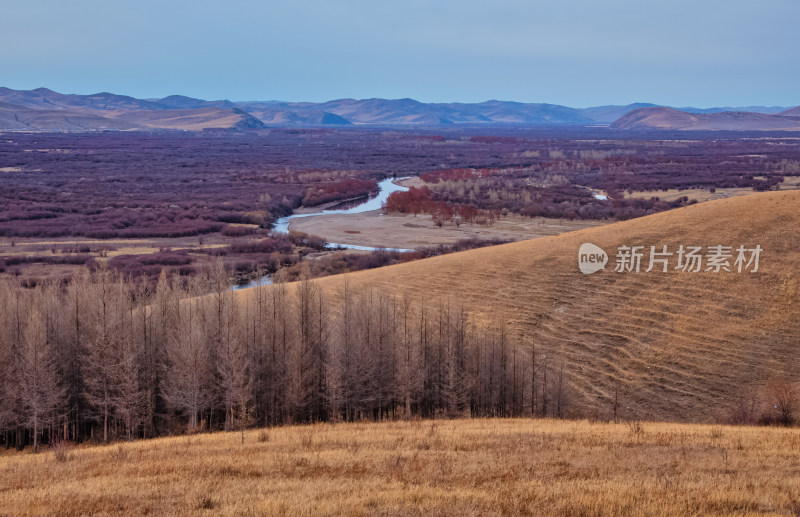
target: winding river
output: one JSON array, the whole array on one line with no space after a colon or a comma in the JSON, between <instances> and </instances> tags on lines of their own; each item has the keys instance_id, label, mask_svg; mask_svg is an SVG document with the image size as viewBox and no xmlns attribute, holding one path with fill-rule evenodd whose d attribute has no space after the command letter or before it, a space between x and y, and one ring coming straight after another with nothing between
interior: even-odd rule
<instances>
[{"instance_id":1,"label":"winding river","mask_svg":"<svg viewBox=\"0 0 800 517\"><path fill-rule=\"evenodd\" d=\"M395 192L403 192L409 189L394 182L409 178L396 178L398 179L389 178L378 183L379 193L363 202L347 209L329 209L311 213L295 214L285 217L279 218L274 224L272 232L284 234L288 233L292 218L323 217L327 215L341 215L358 214L375 210L379 210L391 194ZM412 249L392 248L380 248L340 243L327 243L325 248L334 249L349 249L365 251L393 251L404 252L413 251ZM233 291L272 284L272 276L268 275L247 283L233 286Z\"/></svg>"}]
</instances>

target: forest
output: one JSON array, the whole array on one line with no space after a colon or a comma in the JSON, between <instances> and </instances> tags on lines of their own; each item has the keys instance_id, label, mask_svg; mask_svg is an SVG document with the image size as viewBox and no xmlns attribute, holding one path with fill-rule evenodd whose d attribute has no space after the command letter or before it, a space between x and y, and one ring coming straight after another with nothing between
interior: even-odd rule
<instances>
[{"instance_id":1,"label":"forest","mask_svg":"<svg viewBox=\"0 0 800 517\"><path fill-rule=\"evenodd\" d=\"M562 359L537 352L534 339L511 338L502 327L484 330L473 325L468 314L451 299L417 301L372 289L355 291L347 286L331 298L311 280L254 290L250 296L237 296L228 289L228 275L218 261L216 269L188 280L163 276L154 288L124 281L107 268L79 274L67 285L49 284L27 289L5 278L0 283L0 444L10 447L39 446L65 440L70 442L124 440L212 430L306 422L372 420L417 416L497 416L534 415L561 417L569 414L568 372Z\"/></svg>"}]
</instances>

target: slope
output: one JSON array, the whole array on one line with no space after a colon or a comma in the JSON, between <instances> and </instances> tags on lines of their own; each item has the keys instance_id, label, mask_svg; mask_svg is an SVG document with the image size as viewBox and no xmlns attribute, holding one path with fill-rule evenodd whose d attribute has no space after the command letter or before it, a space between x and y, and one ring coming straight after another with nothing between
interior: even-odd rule
<instances>
[{"instance_id":1,"label":"slope","mask_svg":"<svg viewBox=\"0 0 800 517\"><path fill-rule=\"evenodd\" d=\"M212 515L396 516L577 515L796 515L800 485L796 470L797 431L792 429L646 423L637 434L624 424L526 419L360 422L278 427L240 432L218 432L99 446L61 447L44 454L0 452L0 495L7 515L154 515L161 516Z\"/></svg>"},{"instance_id":2,"label":"slope","mask_svg":"<svg viewBox=\"0 0 800 517\"><path fill-rule=\"evenodd\" d=\"M251 115L239 109L211 108L201 108L199 109L143 110L139 110L127 112L121 112L115 116L117 121L122 121L135 125L156 129L200 130L208 128L264 129L263 123Z\"/></svg>"},{"instance_id":3,"label":"slope","mask_svg":"<svg viewBox=\"0 0 800 517\"><path fill-rule=\"evenodd\" d=\"M789 116L800 117L800 106L798 106L781 112L779 115L784 116Z\"/></svg>"},{"instance_id":4,"label":"slope","mask_svg":"<svg viewBox=\"0 0 800 517\"><path fill-rule=\"evenodd\" d=\"M616 390L626 414L640 418L705 421L724 415L746 389L762 389L768 382L784 379L800 380L800 356L797 352L800 310L800 253L797 248L800 229L800 191L782 191L708 202L643 218L565 234L470 251L372 270L320 279L320 285L334 298L338 297L346 277L354 288L369 286L433 303L440 298L463 304L479 324L489 327L505 323L512 334L535 340L540 353L565 358L570 378L573 408L610 408ZM613 269L617 246L646 245L642 269L646 269L650 245L676 251L679 245L763 247L758 273L666 272L615 273ZM583 242L595 243L610 255L607 270L584 276L577 268L577 251Z\"/></svg>"},{"instance_id":5,"label":"slope","mask_svg":"<svg viewBox=\"0 0 800 517\"><path fill-rule=\"evenodd\" d=\"M79 112L62 109L31 109L4 103L0 103L0 129L27 130L62 130L79 131L112 129L117 130L138 128L137 124L125 121L120 121L87 112Z\"/></svg>"}]
</instances>

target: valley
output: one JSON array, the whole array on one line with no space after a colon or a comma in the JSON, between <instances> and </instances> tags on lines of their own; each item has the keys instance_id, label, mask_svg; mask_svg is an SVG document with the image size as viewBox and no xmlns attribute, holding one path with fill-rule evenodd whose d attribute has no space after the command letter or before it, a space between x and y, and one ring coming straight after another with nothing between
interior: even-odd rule
<instances>
[{"instance_id":1,"label":"valley","mask_svg":"<svg viewBox=\"0 0 800 517\"><path fill-rule=\"evenodd\" d=\"M383 131L366 130L274 129L265 134L147 133L114 132L97 134L11 133L0 134L0 170L5 183L0 195L0 269L29 283L63 279L84 266L105 263L120 273L154 282L162 269L188 278L220 258L241 283L297 265L304 259L330 255L325 242L366 248L431 249L441 245L493 243L534 238L646 215L711 199L768 190L796 190L800 173L796 139L779 136L702 137L690 140L616 136L603 129L551 131L494 127L490 129L407 130ZM294 236L272 231L289 215L314 213L343 201L368 199L380 190L377 183L405 176L415 198L395 196L387 210L291 219ZM383 264L388 259L378 257L365 262ZM341 265L325 271L344 272Z\"/></svg>"},{"instance_id":2,"label":"valley","mask_svg":"<svg viewBox=\"0 0 800 517\"><path fill-rule=\"evenodd\" d=\"M441 1L433 2L186 2L5 2L0 19L0 473L0 517L164 516L455 517L800 516L800 65L800 2L599 2Z\"/></svg>"}]
</instances>

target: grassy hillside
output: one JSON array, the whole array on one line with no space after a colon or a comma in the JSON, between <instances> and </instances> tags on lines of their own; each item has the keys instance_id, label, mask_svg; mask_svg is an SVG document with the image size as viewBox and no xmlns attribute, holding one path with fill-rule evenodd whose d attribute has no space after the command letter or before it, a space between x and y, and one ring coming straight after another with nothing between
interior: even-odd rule
<instances>
[{"instance_id":1,"label":"grassy hillside","mask_svg":"<svg viewBox=\"0 0 800 517\"><path fill-rule=\"evenodd\" d=\"M796 515L800 508L800 483L795 470L800 457L800 442L796 430L675 424L598 424L581 421L473 420L331 424L246 431L244 435L227 433L161 439L103 447L84 447L60 453L0 455L0 499L3 513L11 515L349 515L630 515L767 514Z\"/></svg>"},{"instance_id":2,"label":"grassy hillside","mask_svg":"<svg viewBox=\"0 0 800 517\"><path fill-rule=\"evenodd\" d=\"M800 251L800 191L785 191L713 201L634 220L549 237L470 251L346 275L353 287L371 286L429 301L444 297L462 303L485 326L495 326L504 321L512 334L533 339L542 353L554 353L567 358L573 408L610 408L617 392L621 411L640 418L706 422L726 417L740 394L764 389L771 381L800 380L800 355L797 351L800 326ZM642 268L646 270L650 245L676 251L679 245L720 246L763 247L758 273L659 271L617 274L613 270L617 246L646 245ZM597 244L610 255L606 270L583 276L577 268L578 247L585 242ZM321 279L321 284L334 298L341 291L344 275ZM670 269L678 260L673 255Z\"/></svg>"}]
</instances>

